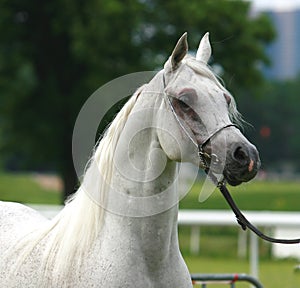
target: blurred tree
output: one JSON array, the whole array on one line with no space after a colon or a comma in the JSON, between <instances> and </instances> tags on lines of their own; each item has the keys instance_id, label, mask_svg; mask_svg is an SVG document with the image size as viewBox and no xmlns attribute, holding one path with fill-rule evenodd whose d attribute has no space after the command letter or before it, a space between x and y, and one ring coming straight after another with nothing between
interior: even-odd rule
<instances>
[{"instance_id":1,"label":"blurred tree","mask_svg":"<svg viewBox=\"0 0 300 288\"><path fill-rule=\"evenodd\" d=\"M31 168L43 167L54 169L61 174L65 185L64 198L73 191L77 180L74 172L71 151L71 136L76 117L86 98L97 88L113 78L132 72L153 69L161 66L183 32L189 31L191 47L195 49L200 38L206 31L210 31L214 52L214 58L223 70L223 76L229 87L235 91L259 86L262 78L257 66L260 62L267 62L263 46L274 38L274 33L269 21L263 15L256 18L249 17L249 3L244 1L210 0L197 1L120 0L99 1L95 0L47 0L43 1L17 0L0 0L0 108L2 135L2 151L11 152L17 162Z\"/></svg>"},{"instance_id":2,"label":"blurred tree","mask_svg":"<svg viewBox=\"0 0 300 288\"><path fill-rule=\"evenodd\" d=\"M264 82L259 66L266 64L270 64L265 52L265 45L271 42L275 37L275 32L268 17L264 14L260 14L255 17L250 15L250 2L242 1L205 0L199 1L193 0L188 2L183 0L173 1L169 0L165 1L153 0L149 1L145 1L147 8L145 11L145 20L140 29L144 32L139 34L140 36L139 41L145 45L144 51L147 58L152 63L157 59L157 64L161 65L161 59L165 59L180 34L186 31L189 31L189 40L191 48L196 50L201 36L208 31L210 32L210 38L213 48L213 57L212 61L215 65L218 64L221 69L221 76L229 89L237 94L243 89L248 91L257 92L257 88ZM165 57L156 57L161 54ZM158 50L160 54L156 54Z\"/></svg>"},{"instance_id":3,"label":"blurred tree","mask_svg":"<svg viewBox=\"0 0 300 288\"><path fill-rule=\"evenodd\" d=\"M300 118L299 113L300 99L299 95L300 85L300 75L294 79L278 81L271 81L260 90L264 96L253 101L253 99L241 99L240 103L240 107L247 120L256 128L254 129L248 129L247 134L258 147L262 159L263 169L270 170L280 170L287 163L292 164L294 169L300 171L300 148L299 150L300 136L299 130L300 124Z\"/></svg>"},{"instance_id":4,"label":"blurred tree","mask_svg":"<svg viewBox=\"0 0 300 288\"><path fill-rule=\"evenodd\" d=\"M36 168L45 167L55 169L62 175L65 189L64 198L76 188L77 181L73 166L72 157L71 140L75 119L84 101L93 91L106 82L125 73L136 71L140 62L138 58L140 53L130 40L131 28L136 26L139 5L137 1L70 1L66 0L50 1L10 1L1 1L0 17L1 25L0 63L1 75L0 81L2 112L4 120L3 126L6 132L4 141L9 149L14 155L13 159L26 159L26 163L20 161L25 167Z\"/></svg>"}]
</instances>

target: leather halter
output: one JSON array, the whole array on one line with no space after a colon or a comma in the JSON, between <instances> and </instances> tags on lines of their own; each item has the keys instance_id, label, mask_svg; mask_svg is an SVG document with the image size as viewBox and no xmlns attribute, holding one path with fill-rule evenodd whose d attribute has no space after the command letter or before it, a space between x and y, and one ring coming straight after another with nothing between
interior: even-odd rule
<instances>
[{"instance_id":1,"label":"leather halter","mask_svg":"<svg viewBox=\"0 0 300 288\"><path fill-rule=\"evenodd\" d=\"M275 243L286 244L296 244L300 243L300 239L281 239L275 238L268 236L263 233L250 222L247 219L237 206L231 196L229 191L226 186L226 182L224 178L224 175L220 182L215 175L210 170L210 166L206 159L210 159L211 164L220 162L216 154L209 154L204 151L205 145L215 136L224 129L234 126L234 127L238 128L235 124L231 123L223 126L219 128L210 134L202 143L198 144L195 140L189 133L185 127L180 120L168 95L164 92L167 101L176 120L186 135L198 149L198 154L200 159L200 163L203 168L205 172L211 180L218 188L222 194L235 215L238 223L243 230L249 229L261 238L269 242ZM165 78L163 73L163 82L164 88L166 87Z\"/></svg>"}]
</instances>

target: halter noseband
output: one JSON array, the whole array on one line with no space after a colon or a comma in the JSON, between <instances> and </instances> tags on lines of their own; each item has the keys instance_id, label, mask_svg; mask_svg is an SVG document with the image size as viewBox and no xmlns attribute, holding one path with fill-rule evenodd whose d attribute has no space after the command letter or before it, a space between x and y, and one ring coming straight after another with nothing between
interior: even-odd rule
<instances>
[{"instance_id":1,"label":"halter noseband","mask_svg":"<svg viewBox=\"0 0 300 288\"><path fill-rule=\"evenodd\" d=\"M219 163L219 160L216 154L209 154L206 152L204 150L205 145L222 130L233 126L234 127L238 128L234 123L230 123L219 128L210 134L202 143L198 144L195 140L189 133L185 127L180 120L168 95L164 92L168 103L175 118L179 125L182 129L186 135L198 149L198 153L200 160L200 164L203 168L205 172L220 191L235 215L238 223L244 231L248 228L258 236L263 239L270 242L274 243L287 244L296 244L300 243L300 239L283 239L273 238L266 235L253 225L247 219L239 209L235 203L228 190L226 184L224 177L219 181L215 175L210 171L210 166L206 159L210 159L210 163ZM166 87L165 78L163 73L163 82L164 88Z\"/></svg>"},{"instance_id":2,"label":"halter noseband","mask_svg":"<svg viewBox=\"0 0 300 288\"><path fill-rule=\"evenodd\" d=\"M208 142L220 132L224 129L231 127L235 127L238 128L236 124L230 123L219 128L208 136L205 141L202 142L202 144L197 144L198 149L198 153L200 160L200 162L204 170L209 169L209 163L207 163L206 159L210 159L210 162L214 164L218 164L220 161L217 156L217 155L213 153L211 154L206 153L204 150L204 148Z\"/></svg>"}]
</instances>

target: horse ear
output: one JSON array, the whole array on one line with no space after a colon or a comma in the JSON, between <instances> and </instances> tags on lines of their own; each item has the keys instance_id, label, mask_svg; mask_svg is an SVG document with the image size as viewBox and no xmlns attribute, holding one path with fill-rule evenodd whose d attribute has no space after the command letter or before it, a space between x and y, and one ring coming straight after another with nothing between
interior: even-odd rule
<instances>
[{"instance_id":1,"label":"horse ear","mask_svg":"<svg viewBox=\"0 0 300 288\"><path fill-rule=\"evenodd\" d=\"M207 64L207 63L211 56L212 50L211 51L211 46L209 40L209 33L207 32L202 38L200 42L199 47L197 51L196 58L196 60L201 61Z\"/></svg>"},{"instance_id":2,"label":"horse ear","mask_svg":"<svg viewBox=\"0 0 300 288\"><path fill-rule=\"evenodd\" d=\"M187 33L188 32L185 32L178 41L171 55L171 62L172 70L173 70L177 69L180 63L187 53L188 52Z\"/></svg>"}]
</instances>

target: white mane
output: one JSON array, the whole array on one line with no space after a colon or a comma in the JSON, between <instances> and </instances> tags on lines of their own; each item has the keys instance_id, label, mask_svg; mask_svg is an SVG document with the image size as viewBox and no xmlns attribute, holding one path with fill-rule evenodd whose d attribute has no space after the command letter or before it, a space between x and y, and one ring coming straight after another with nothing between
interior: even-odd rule
<instances>
[{"instance_id":1,"label":"white mane","mask_svg":"<svg viewBox=\"0 0 300 288\"><path fill-rule=\"evenodd\" d=\"M47 225L38 230L32 232L18 242L13 248L15 251L21 250L16 265L12 269L11 273L15 273L26 259L33 251L35 246L48 237L50 241L43 258L40 269L44 273L43 282L48 280L47 274L52 272L57 281L62 280L71 271L78 271L83 258L89 251L88 250L92 245L102 226L104 212L104 208L94 202L89 196L94 192L99 193L104 200L107 192L105 183L110 183L113 167L113 160L114 153L118 140L129 115L136 102L137 98L143 89L143 85L135 93L124 106L118 114L107 130L95 151L93 157L89 160L89 165L83 178L83 183L75 194L68 200L64 209ZM86 177L89 173L91 169L97 169L96 173L102 173L101 178L105 181L98 181L98 186L94 183L90 183L90 177ZM46 287L46 283L41 283L41 287ZM86 191L87 188L92 189L96 191Z\"/></svg>"}]
</instances>

